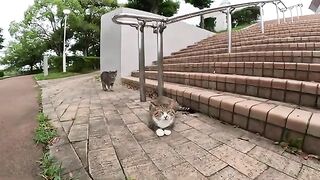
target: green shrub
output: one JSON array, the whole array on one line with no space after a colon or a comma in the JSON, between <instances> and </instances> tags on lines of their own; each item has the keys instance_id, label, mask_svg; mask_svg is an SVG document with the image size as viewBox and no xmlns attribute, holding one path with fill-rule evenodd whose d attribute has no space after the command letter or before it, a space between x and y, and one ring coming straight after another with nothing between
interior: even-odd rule
<instances>
[{"instance_id":1,"label":"green shrub","mask_svg":"<svg viewBox=\"0 0 320 180\"><path fill-rule=\"evenodd\" d=\"M69 71L74 72L83 72L83 69L84 71L86 65L83 57L76 56L72 56L67 58L68 59L68 63L70 66L68 68Z\"/></svg>"},{"instance_id":2,"label":"green shrub","mask_svg":"<svg viewBox=\"0 0 320 180\"><path fill-rule=\"evenodd\" d=\"M100 69L100 57L84 57L84 61L86 62L87 66L88 69L92 70L96 70Z\"/></svg>"},{"instance_id":3,"label":"green shrub","mask_svg":"<svg viewBox=\"0 0 320 180\"><path fill-rule=\"evenodd\" d=\"M248 24L252 24L253 22L257 21L260 14L260 10L259 7L248 7L240 10L235 11L232 15L232 27L236 27L242 25Z\"/></svg>"},{"instance_id":4,"label":"green shrub","mask_svg":"<svg viewBox=\"0 0 320 180\"><path fill-rule=\"evenodd\" d=\"M92 57L74 56L70 56L66 58L67 64L67 71L80 73L89 71L98 70L100 67L100 58L98 57ZM62 71L63 66L62 65L62 57L60 56L54 56L49 59L50 70L51 69L55 71Z\"/></svg>"},{"instance_id":5,"label":"green shrub","mask_svg":"<svg viewBox=\"0 0 320 180\"><path fill-rule=\"evenodd\" d=\"M0 70L0 77L4 77L4 72Z\"/></svg>"},{"instance_id":6,"label":"green shrub","mask_svg":"<svg viewBox=\"0 0 320 180\"><path fill-rule=\"evenodd\" d=\"M209 31L214 32L215 32L216 20L216 18L209 17L209 18L204 19L204 28Z\"/></svg>"},{"instance_id":7,"label":"green shrub","mask_svg":"<svg viewBox=\"0 0 320 180\"><path fill-rule=\"evenodd\" d=\"M52 69L53 69L57 71L61 71L63 70L62 67L63 69L62 58L61 56L53 56L49 58L48 62L51 70Z\"/></svg>"}]
</instances>

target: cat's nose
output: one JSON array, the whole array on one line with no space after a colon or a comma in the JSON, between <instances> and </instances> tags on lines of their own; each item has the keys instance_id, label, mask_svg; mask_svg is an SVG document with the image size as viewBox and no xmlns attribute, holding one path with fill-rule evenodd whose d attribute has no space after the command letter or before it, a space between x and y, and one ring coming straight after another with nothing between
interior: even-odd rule
<instances>
[{"instance_id":1,"label":"cat's nose","mask_svg":"<svg viewBox=\"0 0 320 180\"><path fill-rule=\"evenodd\" d=\"M168 116L165 116L165 120L169 119L168 118Z\"/></svg>"}]
</instances>

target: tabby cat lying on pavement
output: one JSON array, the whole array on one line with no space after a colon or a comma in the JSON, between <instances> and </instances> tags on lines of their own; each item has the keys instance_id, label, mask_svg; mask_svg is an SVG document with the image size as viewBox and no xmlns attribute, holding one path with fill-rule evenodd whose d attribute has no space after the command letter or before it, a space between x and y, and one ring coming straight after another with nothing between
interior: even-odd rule
<instances>
[{"instance_id":1,"label":"tabby cat lying on pavement","mask_svg":"<svg viewBox=\"0 0 320 180\"><path fill-rule=\"evenodd\" d=\"M174 125L175 119L175 115L176 111L185 111L190 109L188 108L182 107L174 100L170 98L164 96L162 96L153 101L152 101L149 107L150 112L149 127L154 130L159 137L166 135L170 135L171 134L171 130Z\"/></svg>"},{"instance_id":2,"label":"tabby cat lying on pavement","mask_svg":"<svg viewBox=\"0 0 320 180\"><path fill-rule=\"evenodd\" d=\"M102 89L105 91L109 90L112 91L113 91L112 88L114 84L117 74L117 71L105 71L103 72L102 72L100 76L102 85Z\"/></svg>"}]
</instances>

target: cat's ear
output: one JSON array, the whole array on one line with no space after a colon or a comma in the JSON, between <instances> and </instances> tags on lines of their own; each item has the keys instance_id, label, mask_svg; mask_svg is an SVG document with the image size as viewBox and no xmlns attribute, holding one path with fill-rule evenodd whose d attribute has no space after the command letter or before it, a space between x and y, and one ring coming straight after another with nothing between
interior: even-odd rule
<instances>
[{"instance_id":1,"label":"cat's ear","mask_svg":"<svg viewBox=\"0 0 320 180\"><path fill-rule=\"evenodd\" d=\"M155 102L150 102L149 110L152 111L154 111L156 107L157 106L153 103Z\"/></svg>"}]
</instances>

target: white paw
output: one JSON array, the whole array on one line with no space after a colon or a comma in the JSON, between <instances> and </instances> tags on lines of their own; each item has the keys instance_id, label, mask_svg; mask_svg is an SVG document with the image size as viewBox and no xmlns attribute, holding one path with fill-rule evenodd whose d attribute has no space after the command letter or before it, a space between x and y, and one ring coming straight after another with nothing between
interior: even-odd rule
<instances>
[{"instance_id":1,"label":"white paw","mask_svg":"<svg viewBox=\"0 0 320 180\"><path fill-rule=\"evenodd\" d=\"M171 134L171 130L164 130L164 134L168 136Z\"/></svg>"},{"instance_id":2,"label":"white paw","mask_svg":"<svg viewBox=\"0 0 320 180\"><path fill-rule=\"evenodd\" d=\"M156 132L156 134L160 137L164 136L165 133L164 132L162 129L157 129Z\"/></svg>"}]
</instances>

